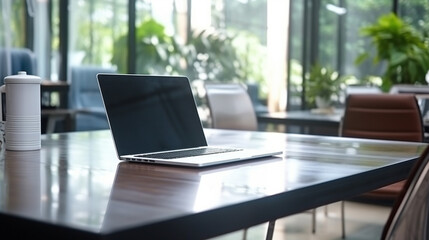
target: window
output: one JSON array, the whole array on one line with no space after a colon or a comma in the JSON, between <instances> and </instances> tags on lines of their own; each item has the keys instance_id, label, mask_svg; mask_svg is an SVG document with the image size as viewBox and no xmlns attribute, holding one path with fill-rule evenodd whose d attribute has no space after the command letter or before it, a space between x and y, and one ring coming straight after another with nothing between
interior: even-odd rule
<instances>
[{"instance_id":1,"label":"window","mask_svg":"<svg viewBox=\"0 0 429 240\"><path fill-rule=\"evenodd\" d=\"M357 81L372 75L380 76L384 71L383 64L375 65L369 60L359 65L355 64L356 57L363 52L373 51L370 41L359 33L362 27L375 21L383 14L394 11L424 34L428 35L428 3L424 0L382 0L378 1L324 0L285 1L267 0L97 0L53 0L47 1L18 0L14 1L1 1L2 15L13 12L10 18L1 17L0 46L27 46L37 53L39 76L53 80L67 80L66 68L76 65L96 65L116 68L120 72L182 74L194 79L256 83L260 86L260 97L265 99L274 97L272 110L288 110L309 108L305 94L306 83L304 77L314 63L319 62L343 75L353 75Z\"/></svg>"},{"instance_id":2,"label":"window","mask_svg":"<svg viewBox=\"0 0 429 240\"><path fill-rule=\"evenodd\" d=\"M390 12L392 8L392 1L388 0L378 1L365 0L361 1L331 0L291 1L291 20L290 35L289 64L290 69L288 79L289 83L288 110L311 108L307 105L305 91L306 84L305 77L313 65L317 63L330 68L343 75L352 75L359 79L361 79L369 75L379 74L380 70L380 66L374 66L370 60L359 66L355 64L355 60L359 54L365 51L370 51L370 47L369 40L360 35L360 28L375 21L381 14ZM342 103L343 99L339 99L338 105Z\"/></svg>"}]
</instances>

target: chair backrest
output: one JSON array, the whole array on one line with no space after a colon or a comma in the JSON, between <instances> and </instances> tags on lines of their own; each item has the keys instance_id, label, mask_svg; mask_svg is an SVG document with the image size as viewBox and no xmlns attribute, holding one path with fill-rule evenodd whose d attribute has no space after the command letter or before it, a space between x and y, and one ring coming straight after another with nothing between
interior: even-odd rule
<instances>
[{"instance_id":1,"label":"chair backrest","mask_svg":"<svg viewBox=\"0 0 429 240\"><path fill-rule=\"evenodd\" d=\"M259 84L257 83L246 83L247 91L251 100L256 114L267 113L268 113L268 107L261 102L259 98Z\"/></svg>"},{"instance_id":2,"label":"chair backrest","mask_svg":"<svg viewBox=\"0 0 429 240\"><path fill-rule=\"evenodd\" d=\"M346 96L352 94L375 94L382 93L382 91L378 86L366 85L348 85L346 88Z\"/></svg>"},{"instance_id":3,"label":"chair backrest","mask_svg":"<svg viewBox=\"0 0 429 240\"><path fill-rule=\"evenodd\" d=\"M428 97L429 93L429 85L425 85L405 84L395 84L390 88L389 93L394 94L414 94L417 98L420 108L422 115L426 115L429 110L429 101Z\"/></svg>"},{"instance_id":4,"label":"chair backrest","mask_svg":"<svg viewBox=\"0 0 429 240\"><path fill-rule=\"evenodd\" d=\"M25 71L29 75L37 75L37 60L35 55L30 49L24 48L10 48L10 60L11 66L10 73L5 69L6 65L0 66L0 85L3 85L4 79L8 74L12 75L16 75L20 71ZM0 49L0 62L5 62L7 58L7 51L4 49Z\"/></svg>"},{"instance_id":5,"label":"chair backrest","mask_svg":"<svg viewBox=\"0 0 429 240\"><path fill-rule=\"evenodd\" d=\"M422 85L404 84L395 84L390 88L389 93L393 94L398 93L421 94L429 94L429 85Z\"/></svg>"},{"instance_id":6,"label":"chair backrest","mask_svg":"<svg viewBox=\"0 0 429 240\"><path fill-rule=\"evenodd\" d=\"M69 93L69 108L75 109L90 108L103 108L103 104L100 92L97 84L96 75L99 73L112 73L117 72L111 68L105 68L97 66L76 66L71 68L71 79Z\"/></svg>"},{"instance_id":7,"label":"chair backrest","mask_svg":"<svg viewBox=\"0 0 429 240\"><path fill-rule=\"evenodd\" d=\"M76 66L71 68L71 73L68 103L70 109L85 109L85 112L76 115L75 124L75 130L78 131L105 129L109 128L109 127L102 100L101 94L97 84L96 75L99 73L112 73L117 72L113 69L96 66Z\"/></svg>"},{"instance_id":8,"label":"chair backrest","mask_svg":"<svg viewBox=\"0 0 429 240\"><path fill-rule=\"evenodd\" d=\"M347 96L344 115L340 127L340 135L346 137L353 137L377 139L411 141L422 142L424 138L424 130L422 116L415 96L411 94L390 94L382 93L380 94L352 94Z\"/></svg>"},{"instance_id":9,"label":"chair backrest","mask_svg":"<svg viewBox=\"0 0 429 240\"><path fill-rule=\"evenodd\" d=\"M401 192L392 209L383 230L381 239L386 240L394 240L411 239L420 240L429 239L428 231L429 229L429 204L429 148L426 149L414 165Z\"/></svg>"},{"instance_id":10,"label":"chair backrest","mask_svg":"<svg viewBox=\"0 0 429 240\"><path fill-rule=\"evenodd\" d=\"M211 126L215 128L243 130L257 130L258 128L256 114L251 100L247 91L243 85L238 83L219 84L215 83L206 83L205 86L207 100L211 118Z\"/></svg>"}]
</instances>

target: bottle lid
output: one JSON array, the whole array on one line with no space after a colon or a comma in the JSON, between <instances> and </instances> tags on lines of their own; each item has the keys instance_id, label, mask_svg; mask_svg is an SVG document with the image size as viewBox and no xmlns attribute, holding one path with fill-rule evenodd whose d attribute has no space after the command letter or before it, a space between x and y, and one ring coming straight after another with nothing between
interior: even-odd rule
<instances>
[{"instance_id":1,"label":"bottle lid","mask_svg":"<svg viewBox=\"0 0 429 240\"><path fill-rule=\"evenodd\" d=\"M4 82L7 84L40 84L42 80L41 79L40 77L32 75L26 75L28 74L24 71L19 71L17 75L13 75L7 76L4 78Z\"/></svg>"}]
</instances>

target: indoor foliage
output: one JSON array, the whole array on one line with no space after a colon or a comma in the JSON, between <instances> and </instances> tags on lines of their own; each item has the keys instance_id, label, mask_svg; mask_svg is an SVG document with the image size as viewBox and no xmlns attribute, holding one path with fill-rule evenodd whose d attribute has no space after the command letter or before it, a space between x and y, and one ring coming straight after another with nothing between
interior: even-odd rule
<instances>
[{"instance_id":1,"label":"indoor foliage","mask_svg":"<svg viewBox=\"0 0 429 240\"><path fill-rule=\"evenodd\" d=\"M311 107L316 107L316 97L327 102L331 105L333 101L338 101L340 98L340 94L343 90L345 81L345 77L340 76L337 72L330 68L321 66L318 62L311 67L309 74L307 74L306 79L307 79L306 90L307 104Z\"/></svg>"},{"instance_id":2,"label":"indoor foliage","mask_svg":"<svg viewBox=\"0 0 429 240\"><path fill-rule=\"evenodd\" d=\"M362 34L371 38L372 42L376 49L375 55L371 56L371 51L361 54L356 61L359 64L365 59L369 57L373 58L374 63L386 62L386 69L383 76L382 89L387 92L393 84L427 84L425 80L425 75L429 68L429 48L427 43L421 34L410 25L394 14L390 13L380 17L377 22L369 26L362 28Z\"/></svg>"},{"instance_id":3,"label":"indoor foliage","mask_svg":"<svg viewBox=\"0 0 429 240\"><path fill-rule=\"evenodd\" d=\"M185 75L191 80L197 79L229 82L238 81L246 81L243 77L245 72L244 65L239 58L236 49L233 45L234 36L222 31L216 31L210 32L206 31L198 32L193 32L188 42L184 43L173 36L168 35L165 31L165 27L161 24L152 19L146 19L136 30L137 40L136 65L136 69L139 73L154 74L178 74ZM123 73L127 72L127 51L125 50L127 45L127 35L123 35L115 41L115 50L113 56L112 63L118 66L118 71Z\"/></svg>"}]
</instances>

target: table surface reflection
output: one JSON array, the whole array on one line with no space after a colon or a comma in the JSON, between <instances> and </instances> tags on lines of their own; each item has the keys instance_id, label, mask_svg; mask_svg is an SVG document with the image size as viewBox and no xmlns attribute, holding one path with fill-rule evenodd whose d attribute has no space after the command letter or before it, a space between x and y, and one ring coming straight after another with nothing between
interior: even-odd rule
<instances>
[{"instance_id":1,"label":"table surface reflection","mask_svg":"<svg viewBox=\"0 0 429 240\"><path fill-rule=\"evenodd\" d=\"M423 143L413 143L276 133L205 129L209 145L224 145L241 147L280 146L285 150L284 155L198 169L124 162L118 161L109 130L42 135L42 147L40 151L17 152L5 151L0 162L0 216L3 234L16 237L55 237L63 239L135 239L139 238L182 239L209 238L323 205L352 197L405 178L414 161L427 145Z\"/></svg>"}]
</instances>

